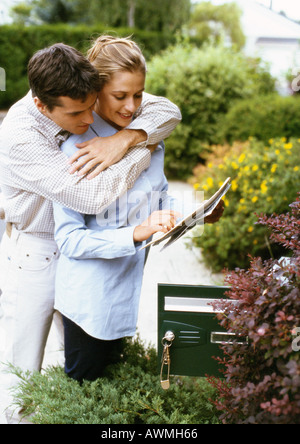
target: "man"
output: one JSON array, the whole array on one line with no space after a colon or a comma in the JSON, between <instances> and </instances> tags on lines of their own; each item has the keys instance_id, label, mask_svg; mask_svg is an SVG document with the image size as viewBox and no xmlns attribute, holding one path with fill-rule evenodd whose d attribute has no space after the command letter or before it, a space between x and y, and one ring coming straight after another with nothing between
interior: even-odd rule
<instances>
[{"instance_id":1,"label":"man","mask_svg":"<svg viewBox=\"0 0 300 444\"><path fill-rule=\"evenodd\" d=\"M76 50L63 44L58 44L37 52L29 62L28 74L31 90L26 97L11 108L0 129L0 186L5 198L4 206L7 228L1 247L1 268L0 286L2 290L1 303L4 313L4 325L7 335L6 354L5 359L13 365L29 371L40 370L46 343L53 317L55 271L59 253L53 238L54 224L52 208L53 201L85 214L98 214L131 187L142 172L150 165L151 149L146 148L169 136L181 118L178 108L167 100L147 95L138 116L128 128L103 141L104 149L96 156L99 175L92 180L75 174L70 174L70 166L66 157L60 150L60 146L70 133L79 134L86 132L93 120L92 112L101 86L98 73L86 59Z\"/></svg>"}]
</instances>

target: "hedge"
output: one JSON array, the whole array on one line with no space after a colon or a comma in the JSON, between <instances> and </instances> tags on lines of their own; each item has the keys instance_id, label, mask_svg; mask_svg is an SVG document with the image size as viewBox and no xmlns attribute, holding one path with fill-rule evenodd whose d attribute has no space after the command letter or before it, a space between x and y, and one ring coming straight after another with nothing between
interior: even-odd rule
<instances>
[{"instance_id":1,"label":"hedge","mask_svg":"<svg viewBox=\"0 0 300 444\"><path fill-rule=\"evenodd\" d=\"M300 126L299 122L300 108L300 101L298 96L288 97L284 97L273 95L261 96L245 100L241 100L234 104L226 115L222 119L219 123L219 131L218 136L219 142L226 142L231 143L235 141L246 141L250 137L255 137L267 143L271 138L282 137L300 137Z\"/></svg>"},{"instance_id":2,"label":"hedge","mask_svg":"<svg viewBox=\"0 0 300 444\"><path fill-rule=\"evenodd\" d=\"M19 99L25 95L28 89L27 74L27 64L32 55L38 50L58 42L62 42L70 45L85 53L94 37L104 33L116 35L123 37L131 35L141 46L147 59L165 48L176 41L176 36L153 32L123 28L107 29L102 25L92 26L75 26L59 24L59 25L26 26L16 25L6 25L0 27L0 67L4 68L6 72L6 92L0 92L0 109L6 109Z\"/></svg>"}]
</instances>

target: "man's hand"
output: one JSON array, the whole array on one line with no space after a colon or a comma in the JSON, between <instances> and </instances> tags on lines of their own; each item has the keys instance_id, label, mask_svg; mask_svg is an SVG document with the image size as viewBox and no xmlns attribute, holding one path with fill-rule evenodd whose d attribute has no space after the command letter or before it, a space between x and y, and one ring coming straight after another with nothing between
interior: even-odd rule
<instances>
[{"instance_id":1,"label":"man's hand","mask_svg":"<svg viewBox=\"0 0 300 444\"><path fill-rule=\"evenodd\" d=\"M121 160L129 149L133 147L139 143L147 140L147 135L144 131L134 130L123 130L110 137L97 137L86 142L75 145L80 149L70 158L69 162L72 166L70 170L70 174L73 174L77 171L80 176L88 174L87 178L92 179L98 175L103 171Z\"/></svg>"},{"instance_id":2,"label":"man's hand","mask_svg":"<svg viewBox=\"0 0 300 444\"><path fill-rule=\"evenodd\" d=\"M212 224L218 222L222 216L224 212L225 206L224 207L224 202L222 199L215 209L213 213L209 216L205 218L204 223L207 224Z\"/></svg>"}]
</instances>

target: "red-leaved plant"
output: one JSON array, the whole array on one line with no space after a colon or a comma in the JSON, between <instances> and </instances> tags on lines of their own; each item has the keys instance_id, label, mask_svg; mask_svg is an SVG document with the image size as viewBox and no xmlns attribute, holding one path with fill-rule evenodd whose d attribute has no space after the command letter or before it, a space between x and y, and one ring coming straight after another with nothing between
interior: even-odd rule
<instances>
[{"instance_id":1,"label":"red-leaved plant","mask_svg":"<svg viewBox=\"0 0 300 444\"><path fill-rule=\"evenodd\" d=\"M224 311L218 315L221 325L230 332L248 339L248 344L239 344L223 345L224 358L221 362L225 365L224 378L208 377L211 384L219 390L219 399L215 404L222 413L220 418L224 423L247 424L300 424L300 198L300 192L297 201L291 205L292 211L286 215L260 216L259 223L272 228L271 241L279 243L288 249L291 257L263 262L260 258L252 259L250 269L246 270L237 269L229 273L226 280L230 288L227 295L230 299L239 300L239 305L223 302L217 306Z\"/></svg>"}]
</instances>

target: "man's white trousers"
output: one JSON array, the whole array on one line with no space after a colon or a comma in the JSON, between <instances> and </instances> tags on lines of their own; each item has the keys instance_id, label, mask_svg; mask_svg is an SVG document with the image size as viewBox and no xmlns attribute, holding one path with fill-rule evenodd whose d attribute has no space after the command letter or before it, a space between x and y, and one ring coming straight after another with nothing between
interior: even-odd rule
<instances>
[{"instance_id":1,"label":"man's white trousers","mask_svg":"<svg viewBox=\"0 0 300 444\"><path fill-rule=\"evenodd\" d=\"M30 235L20 233L14 228L10 238L5 234L2 239L0 251L0 288L2 292L0 299L0 309L2 316L0 323L1 330L6 335L2 340L5 350L3 362L8 363L25 371L40 371L42 364L46 344L54 314L55 276L59 253L55 241L46 240ZM7 395L7 389L15 384L16 380L10 375L5 375L1 372L0 377L2 382L0 396ZM58 316L58 323L60 339L63 348L63 329L61 320Z\"/></svg>"}]
</instances>

